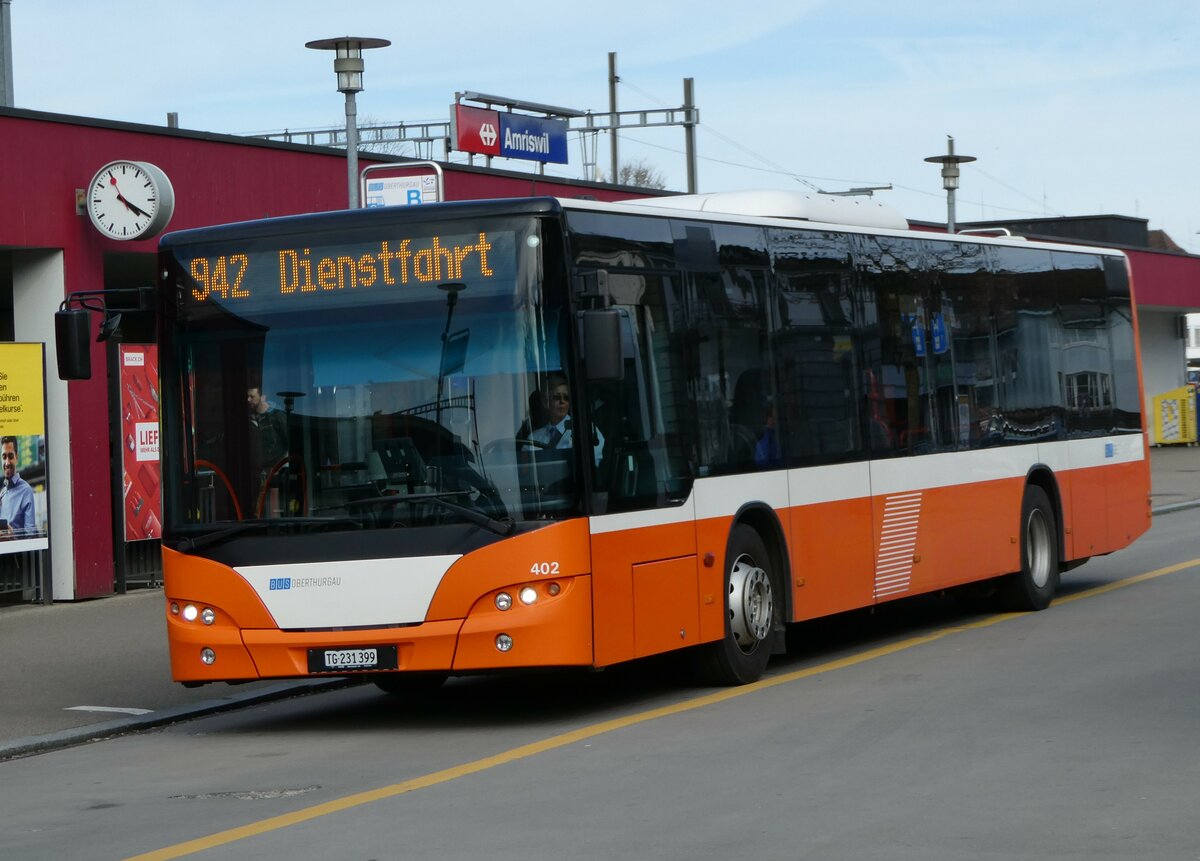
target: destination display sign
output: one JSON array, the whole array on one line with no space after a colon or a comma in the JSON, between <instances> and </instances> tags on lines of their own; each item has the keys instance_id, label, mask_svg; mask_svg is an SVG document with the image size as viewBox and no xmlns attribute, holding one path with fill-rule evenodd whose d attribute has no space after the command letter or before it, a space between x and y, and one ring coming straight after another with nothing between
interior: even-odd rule
<instances>
[{"instance_id":1,"label":"destination display sign","mask_svg":"<svg viewBox=\"0 0 1200 861\"><path fill-rule=\"evenodd\" d=\"M455 148L461 151L479 154L563 164L568 163L567 131L569 126L565 120L496 111L455 104L452 108L455 136Z\"/></svg>"},{"instance_id":2,"label":"destination display sign","mask_svg":"<svg viewBox=\"0 0 1200 861\"><path fill-rule=\"evenodd\" d=\"M516 243L513 231L480 231L476 233L414 237L391 237L375 241L321 245L303 241L290 245L265 247L259 242L243 249L231 248L213 254L207 245L202 255L190 256L182 250L180 262L191 278L183 300L189 304L255 305L318 301L382 301L426 298L413 288L432 287L451 281L479 287L495 284L501 290L511 289L516 269Z\"/></svg>"}]
</instances>

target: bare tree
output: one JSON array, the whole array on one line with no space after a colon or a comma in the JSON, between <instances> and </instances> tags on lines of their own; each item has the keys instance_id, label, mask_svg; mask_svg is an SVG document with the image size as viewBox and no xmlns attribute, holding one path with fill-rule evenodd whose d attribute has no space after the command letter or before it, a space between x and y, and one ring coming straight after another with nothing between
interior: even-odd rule
<instances>
[{"instance_id":1,"label":"bare tree","mask_svg":"<svg viewBox=\"0 0 1200 861\"><path fill-rule=\"evenodd\" d=\"M661 171L645 160L640 160L623 164L619 168L617 180L618 184L653 189L663 189L667 187L666 180Z\"/></svg>"}]
</instances>

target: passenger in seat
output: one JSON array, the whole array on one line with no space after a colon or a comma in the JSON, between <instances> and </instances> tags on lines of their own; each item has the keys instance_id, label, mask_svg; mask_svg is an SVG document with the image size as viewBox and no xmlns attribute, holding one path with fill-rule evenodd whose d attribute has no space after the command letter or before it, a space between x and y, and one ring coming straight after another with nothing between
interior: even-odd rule
<instances>
[{"instance_id":1,"label":"passenger in seat","mask_svg":"<svg viewBox=\"0 0 1200 861\"><path fill-rule=\"evenodd\" d=\"M764 427L757 442L754 453L754 461L756 466L760 468L776 468L782 465L782 455L776 428L774 407L772 403L768 403Z\"/></svg>"}]
</instances>

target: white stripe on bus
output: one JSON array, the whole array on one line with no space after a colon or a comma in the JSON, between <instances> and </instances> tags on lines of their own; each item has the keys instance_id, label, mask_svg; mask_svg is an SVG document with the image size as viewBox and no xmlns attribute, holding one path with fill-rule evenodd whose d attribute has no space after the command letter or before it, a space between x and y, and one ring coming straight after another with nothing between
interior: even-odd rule
<instances>
[{"instance_id":1,"label":"white stripe on bus","mask_svg":"<svg viewBox=\"0 0 1200 861\"><path fill-rule=\"evenodd\" d=\"M778 510L807 505L914 494L930 489L962 486L981 482L1024 478L1032 466L1043 463L1056 472L1143 461L1144 441L1142 433L1122 435L896 458L768 472L697 478L687 501L682 506L591 517L590 533L601 534L645 527L686 523L696 519L731 517L748 501L761 501Z\"/></svg>"}]
</instances>

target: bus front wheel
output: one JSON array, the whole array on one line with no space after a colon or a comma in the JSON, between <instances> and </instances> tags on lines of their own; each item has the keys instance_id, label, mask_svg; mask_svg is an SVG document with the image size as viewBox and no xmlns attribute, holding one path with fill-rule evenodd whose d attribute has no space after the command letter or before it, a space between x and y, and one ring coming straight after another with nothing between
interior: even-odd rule
<instances>
[{"instance_id":1,"label":"bus front wheel","mask_svg":"<svg viewBox=\"0 0 1200 861\"><path fill-rule=\"evenodd\" d=\"M1045 491L1036 485L1028 485L1025 490L1022 507L1020 533L1020 548L1021 570L1007 576L1002 583L999 596L1006 609L1017 611L1038 611L1048 607L1057 590L1060 580L1057 521L1054 509Z\"/></svg>"},{"instance_id":2,"label":"bus front wheel","mask_svg":"<svg viewBox=\"0 0 1200 861\"><path fill-rule=\"evenodd\" d=\"M750 526L738 523L731 532L726 555L725 578L725 614L724 635L721 640L701 646L695 654L695 665L701 680L714 685L735 685L751 683L762 676L771 654L771 638L777 616L777 600L775 582L770 570L770 557L760 535Z\"/></svg>"}]
</instances>

